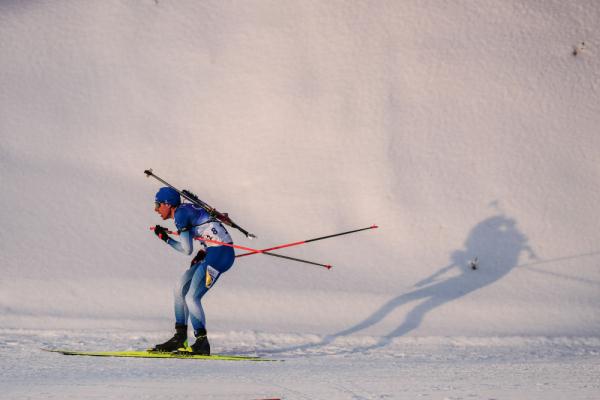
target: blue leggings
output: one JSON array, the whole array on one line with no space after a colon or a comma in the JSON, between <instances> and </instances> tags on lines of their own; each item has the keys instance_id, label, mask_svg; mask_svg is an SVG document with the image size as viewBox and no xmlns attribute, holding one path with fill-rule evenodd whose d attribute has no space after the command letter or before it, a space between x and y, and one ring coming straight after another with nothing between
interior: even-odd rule
<instances>
[{"instance_id":1,"label":"blue leggings","mask_svg":"<svg viewBox=\"0 0 600 400\"><path fill-rule=\"evenodd\" d=\"M205 330L205 316L203 308L201 304L201 299L216 282L222 273L226 272L233 265L235 258L235 254L233 248L226 246L216 246L214 247L208 247L205 259L201 262L193 265L183 274L175 289L175 315L176 323L182 325L187 325L188 315L195 333L196 334Z\"/></svg>"}]
</instances>

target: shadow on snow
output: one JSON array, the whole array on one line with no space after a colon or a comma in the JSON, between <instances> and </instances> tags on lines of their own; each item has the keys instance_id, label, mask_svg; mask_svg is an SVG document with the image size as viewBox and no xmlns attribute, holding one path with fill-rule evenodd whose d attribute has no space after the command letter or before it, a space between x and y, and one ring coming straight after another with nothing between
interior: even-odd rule
<instances>
[{"instance_id":1,"label":"shadow on snow","mask_svg":"<svg viewBox=\"0 0 600 400\"><path fill-rule=\"evenodd\" d=\"M528 253L531 259L536 257L529 245L527 237L517 228L516 220L500 214L481 221L469 232L463 248L452 253L448 264L435 273L417 283L414 290L400 295L390 300L364 320L346 329L327 336L320 342L275 350L276 353L299 350L328 345L338 338L355 334L379 323L395 310L408 303L419 302L408 313L399 326L381 338L378 343L365 348L355 349L364 351L387 345L394 338L402 336L419 327L426 315L434 309L494 283L501 279L519 265L519 259L522 253ZM472 270L471 262L476 256L480 262L482 267L476 271ZM444 279L443 275L454 270L458 270L458 275Z\"/></svg>"}]
</instances>

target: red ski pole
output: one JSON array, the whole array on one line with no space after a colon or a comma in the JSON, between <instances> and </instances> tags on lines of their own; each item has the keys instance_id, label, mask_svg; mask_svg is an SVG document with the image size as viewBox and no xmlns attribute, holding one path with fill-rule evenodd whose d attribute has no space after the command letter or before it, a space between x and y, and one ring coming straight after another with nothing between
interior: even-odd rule
<instances>
[{"instance_id":1,"label":"red ski pole","mask_svg":"<svg viewBox=\"0 0 600 400\"><path fill-rule=\"evenodd\" d=\"M281 245L273 247L260 250L253 251L246 253L236 255L236 257L242 257L254 254L267 252L268 251L284 248L305 244L307 243L325 239L345 235L366 230L378 228L377 224L372 226L364 228L353 230L335 234L320 237Z\"/></svg>"},{"instance_id":2,"label":"red ski pole","mask_svg":"<svg viewBox=\"0 0 600 400\"><path fill-rule=\"evenodd\" d=\"M196 237L193 239L200 241L226 246L241 250L250 251L246 254L254 254L258 253L265 254L271 256L290 260L313 265L320 266L328 269L332 269L332 265L327 264L323 264L301 259L282 255L269 252L265 250L261 250L233 244L223 242L204 238ZM168 231L169 234L176 235L180 235L176 232ZM149 229L154 230L154 226Z\"/></svg>"}]
</instances>

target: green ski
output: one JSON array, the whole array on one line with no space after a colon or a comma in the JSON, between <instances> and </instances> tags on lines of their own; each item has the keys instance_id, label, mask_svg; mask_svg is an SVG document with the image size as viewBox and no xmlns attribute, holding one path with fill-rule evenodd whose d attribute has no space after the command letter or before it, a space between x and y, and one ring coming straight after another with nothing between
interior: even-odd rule
<instances>
[{"instance_id":1,"label":"green ski","mask_svg":"<svg viewBox=\"0 0 600 400\"><path fill-rule=\"evenodd\" d=\"M44 351L58 353L65 355L80 356L105 357L145 358L178 359L194 359L211 360L234 361L278 361L271 359L267 359L255 356L225 355L220 354L204 355L182 354L140 351L76 351L56 349L57 350L41 348Z\"/></svg>"}]
</instances>

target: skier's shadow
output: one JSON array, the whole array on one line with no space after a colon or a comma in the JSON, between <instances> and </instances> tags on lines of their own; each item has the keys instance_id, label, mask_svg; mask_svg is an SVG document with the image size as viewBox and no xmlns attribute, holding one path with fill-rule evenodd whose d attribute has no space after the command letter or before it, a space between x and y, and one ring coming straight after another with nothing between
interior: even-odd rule
<instances>
[{"instance_id":1,"label":"skier's shadow","mask_svg":"<svg viewBox=\"0 0 600 400\"><path fill-rule=\"evenodd\" d=\"M281 349L281 351L299 350L328 345L338 338L354 334L369 328L382 321L396 309L411 302L420 301L407 315L403 322L396 328L384 336L376 344L360 349L364 351L387 345L393 338L403 336L419 327L426 315L436 308L496 282L518 265L520 255L525 251L533 259L535 255L527 243L527 237L518 230L515 220L501 214L489 218L479 223L470 231L463 249L452 252L450 259L450 263L432 275L416 284L416 289L390 300L367 318L353 326L325 337L321 342L292 348ZM443 275L457 268L459 274L441 281ZM473 262L476 256L478 260L477 270L473 270Z\"/></svg>"}]
</instances>

